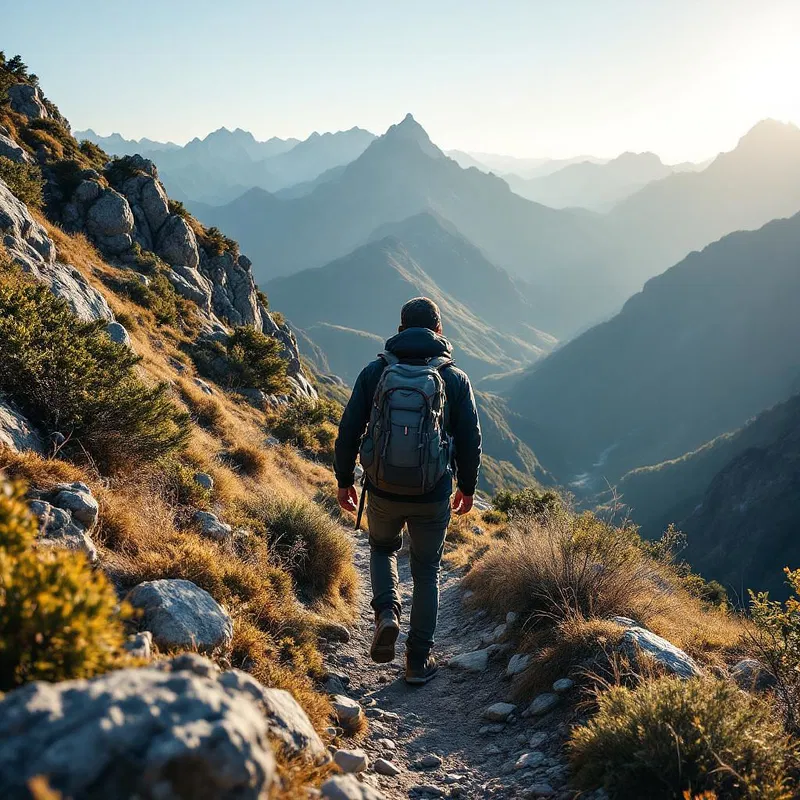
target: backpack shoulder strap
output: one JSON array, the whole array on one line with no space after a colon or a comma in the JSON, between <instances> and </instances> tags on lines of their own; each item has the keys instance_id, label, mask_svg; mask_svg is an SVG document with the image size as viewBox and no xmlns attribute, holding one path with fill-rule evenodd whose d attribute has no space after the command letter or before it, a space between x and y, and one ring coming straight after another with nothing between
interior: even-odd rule
<instances>
[{"instance_id":1,"label":"backpack shoulder strap","mask_svg":"<svg viewBox=\"0 0 800 800\"><path fill-rule=\"evenodd\" d=\"M428 361L428 366L440 370L444 369L444 368L453 364L453 359L446 356L442 356L433 358Z\"/></svg>"},{"instance_id":2,"label":"backpack shoulder strap","mask_svg":"<svg viewBox=\"0 0 800 800\"><path fill-rule=\"evenodd\" d=\"M377 355L384 360L388 366L392 366L399 363L400 359L395 355L387 350L382 352Z\"/></svg>"}]
</instances>

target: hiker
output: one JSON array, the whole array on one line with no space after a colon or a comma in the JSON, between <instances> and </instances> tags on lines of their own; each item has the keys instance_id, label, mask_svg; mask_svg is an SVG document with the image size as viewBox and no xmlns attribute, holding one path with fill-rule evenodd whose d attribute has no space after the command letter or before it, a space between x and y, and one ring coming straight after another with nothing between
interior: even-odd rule
<instances>
[{"instance_id":1,"label":"hiker","mask_svg":"<svg viewBox=\"0 0 800 800\"><path fill-rule=\"evenodd\" d=\"M397 563L404 524L410 539L410 564L414 584L410 629L407 642L405 679L409 684L423 685L436 675L437 665L432 650L439 606L439 576L447 528L450 520L453 476L458 487L451 508L457 515L471 511L481 458L481 433L472 389L467 375L453 365L451 344L443 337L440 309L432 300L420 296L403 305L399 333L388 340L383 353L361 371L341 420L335 447L335 469L338 485L337 503L347 512L356 512L358 497L353 481L357 453L365 472L363 491L368 494L367 512L371 553L370 569L376 625L370 653L374 662L387 663L394 659L401 609Z\"/></svg>"}]
</instances>

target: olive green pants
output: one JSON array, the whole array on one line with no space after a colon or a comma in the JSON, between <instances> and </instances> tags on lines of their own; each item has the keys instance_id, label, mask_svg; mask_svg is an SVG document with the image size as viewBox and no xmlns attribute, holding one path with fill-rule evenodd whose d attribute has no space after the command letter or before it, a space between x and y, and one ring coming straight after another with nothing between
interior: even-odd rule
<instances>
[{"instance_id":1,"label":"olive green pants","mask_svg":"<svg viewBox=\"0 0 800 800\"><path fill-rule=\"evenodd\" d=\"M413 595L407 648L412 657L426 657L433 646L439 606L439 580L444 544L451 513L449 497L442 501L431 503L416 503L384 499L369 493L367 509L371 552L370 567L373 596L372 607L376 612L394 607L399 616L401 608L397 555L401 548L403 526L407 526L410 542L409 558L413 584Z\"/></svg>"}]
</instances>

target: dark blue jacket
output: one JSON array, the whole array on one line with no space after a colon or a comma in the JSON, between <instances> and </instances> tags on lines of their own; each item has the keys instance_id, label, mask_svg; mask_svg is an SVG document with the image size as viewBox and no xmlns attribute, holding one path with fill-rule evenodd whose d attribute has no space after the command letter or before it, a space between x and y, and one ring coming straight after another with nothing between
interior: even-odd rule
<instances>
[{"instance_id":1,"label":"dark blue jacket","mask_svg":"<svg viewBox=\"0 0 800 800\"><path fill-rule=\"evenodd\" d=\"M445 383L446 399L446 428L454 443L454 461L458 488L466 495L473 495L476 488L481 458L481 433L474 396L467 375L455 366L447 366L441 373ZM368 424L373 399L386 362L379 358L366 366L358 376L350 399L343 413L335 446L335 473L340 489L354 485L354 470L361 439ZM409 328L389 339L384 346L402 361L423 363L426 359L452 355L452 347L445 338L426 328ZM452 475L449 471L430 493L416 496L399 496L386 493L369 486L369 491L379 496L409 502L434 502L449 497L452 491Z\"/></svg>"}]
</instances>

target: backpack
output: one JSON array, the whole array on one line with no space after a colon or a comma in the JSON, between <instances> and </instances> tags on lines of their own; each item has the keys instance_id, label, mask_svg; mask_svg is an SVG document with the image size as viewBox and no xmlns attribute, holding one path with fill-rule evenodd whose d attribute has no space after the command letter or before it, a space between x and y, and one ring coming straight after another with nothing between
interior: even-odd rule
<instances>
[{"instance_id":1,"label":"backpack","mask_svg":"<svg viewBox=\"0 0 800 800\"><path fill-rule=\"evenodd\" d=\"M453 363L448 357L433 358L422 364L403 363L391 352L380 353L386 364L375 392L370 419L360 446L360 460L370 485L378 490L400 495L422 495L432 490L450 468L450 439L445 430L446 390L441 370Z\"/></svg>"}]
</instances>

